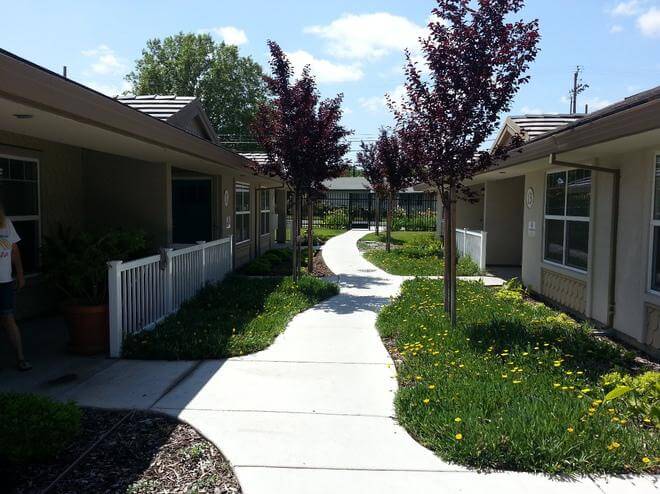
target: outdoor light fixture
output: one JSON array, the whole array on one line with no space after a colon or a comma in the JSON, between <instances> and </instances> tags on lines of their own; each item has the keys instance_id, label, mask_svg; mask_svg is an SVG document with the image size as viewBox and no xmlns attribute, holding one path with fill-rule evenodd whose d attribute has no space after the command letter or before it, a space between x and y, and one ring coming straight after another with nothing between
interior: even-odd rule
<instances>
[{"instance_id":1,"label":"outdoor light fixture","mask_svg":"<svg viewBox=\"0 0 660 494\"><path fill-rule=\"evenodd\" d=\"M29 119L33 118L33 115L31 114L13 114L14 117L18 119Z\"/></svg>"}]
</instances>

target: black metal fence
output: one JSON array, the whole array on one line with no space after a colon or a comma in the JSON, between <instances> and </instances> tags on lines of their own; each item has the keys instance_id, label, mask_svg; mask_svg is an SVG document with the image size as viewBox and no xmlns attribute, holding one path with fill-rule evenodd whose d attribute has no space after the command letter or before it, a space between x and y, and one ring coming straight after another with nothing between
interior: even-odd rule
<instances>
[{"instance_id":1,"label":"black metal fence","mask_svg":"<svg viewBox=\"0 0 660 494\"><path fill-rule=\"evenodd\" d=\"M374 227L379 222L380 226L384 227L386 223L387 207L387 200L378 198L376 194L363 192L346 192L330 191L324 198L315 200L313 204L313 227L333 229L366 228ZM392 229L396 231L402 230L411 231L433 231L436 227L437 204L435 195L420 193L400 193L393 202ZM302 223L304 227L307 223L307 210L304 204ZM288 219L291 220L292 208L292 200L289 201Z\"/></svg>"}]
</instances>

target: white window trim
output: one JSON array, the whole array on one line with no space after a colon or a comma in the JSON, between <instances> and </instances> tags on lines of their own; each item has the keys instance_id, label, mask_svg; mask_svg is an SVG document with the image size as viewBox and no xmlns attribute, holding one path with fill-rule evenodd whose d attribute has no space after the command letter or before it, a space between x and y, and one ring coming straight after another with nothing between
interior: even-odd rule
<instances>
[{"instance_id":1,"label":"white window trim","mask_svg":"<svg viewBox=\"0 0 660 494\"><path fill-rule=\"evenodd\" d=\"M16 160L32 162L36 164L37 178L37 215L15 215L11 216L7 215L8 219L13 222L30 221L37 221L37 246L38 250L37 259L37 271L26 275L26 278L32 278L38 276L40 273L40 254L42 245L41 192L41 178L40 161L38 158L16 155L0 153L0 158L14 159Z\"/></svg>"},{"instance_id":2,"label":"white window trim","mask_svg":"<svg viewBox=\"0 0 660 494\"><path fill-rule=\"evenodd\" d=\"M568 169L555 169L547 171L545 177L543 209L543 240L542 244L543 254L543 263L585 275L589 272L590 262L589 257L587 263L587 269L582 269L566 264L567 242L567 225L569 221L591 223L590 216L580 216L554 215L546 213L547 203L547 192L548 182L547 177L551 174L564 173L566 177L564 196L564 212L567 212L568 190L568 172L579 168L572 168ZM546 220L552 220L563 221L563 241L562 262L546 258L546 237L547 233ZM591 190L593 190L593 172L591 172ZM590 215L593 197L590 192ZM588 254L591 250L591 245L588 245Z\"/></svg>"},{"instance_id":3,"label":"white window trim","mask_svg":"<svg viewBox=\"0 0 660 494\"><path fill-rule=\"evenodd\" d=\"M656 167L658 163L658 158L660 158L660 151L653 154L652 168L651 193L649 238L647 267L647 293L658 296L660 296L660 290L654 289L652 280L653 276L653 256L654 230L656 226L660 226L660 220L655 220L655 195Z\"/></svg>"},{"instance_id":4,"label":"white window trim","mask_svg":"<svg viewBox=\"0 0 660 494\"><path fill-rule=\"evenodd\" d=\"M248 193L248 210L244 211L238 211L235 203L234 206L234 211L235 217L247 215L248 217L251 213L251 206L249 198L251 194L250 185L245 183L239 182L235 182L235 197L238 192L244 193ZM249 225L247 230L248 236L247 238L236 242L236 246L240 246L248 243L252 240ZM235 226L239 225L235 218Z\"/></svg>"},{"instance_id":5,"label":"white window trim","mask_svg":"<svg viewBox=\"0 0 660 494\"><path fill-rule=\"evenodd\" d=\"M268 224L269 229L266 233L261 232L261 215L267 212L270 217L271 210L271 203L270 190L266 189L260 191L261 196L259 200L260 200L260 215L259 222L260 236L263 237L271 234L270 223L270 218L268 219L269 225ZM262 199L264 196L267 197L267 208L263 210L263 204Z\"/></svg>"}]
</instances>

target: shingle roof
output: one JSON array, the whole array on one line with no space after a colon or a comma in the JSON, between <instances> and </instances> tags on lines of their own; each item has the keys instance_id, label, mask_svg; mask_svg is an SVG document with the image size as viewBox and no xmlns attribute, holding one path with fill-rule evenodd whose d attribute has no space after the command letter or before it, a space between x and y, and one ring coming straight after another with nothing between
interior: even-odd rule
<instances>
[{"instance_id":1,"label":"shingle roof","mask_svg":"<svg viewBox=\"0 0 660 494\"><path fill-rule=\"evenodd\" d=\"M117 97L118 101L140 111L160 120L166 121L197 98L190 96L164 95L140 95L138 96L125 96Z\"/></svg>"},{"instance_id":2,"label":"shingle roof","mask_svg":"<svg viewBox=\"0 0 660 494\"><path fill-rule=\"evenodd\" d=\"M510 119L523 131L525 140L531 140L541 135L554 130L558 128L571 123L584 117L584 114L542 114L540 115L531 115L511 116Z\"/></svg>"},{"instance_id":3,"label":"shingle roof","mask_svg":"<svg viewBox=\"0 0 660 494\"><path fill-rule=\"evenodd\" d=\"M370 186L368 180L364 177L357 176L359 177L340 177L330 180L323 181L323 183L329 190L334 191L363 190L370 190Z\"/></svg>"},{"instance_id":4,"label":"shingle roof","mask_svg":"<svg viewBox=\"0 0 660 494\"><path fill-rule=\"evenodd\" d=\"M251 153L246 152L244 153L238 153L242 156L253 161L259 165L264 165L268 163L268 157L266 153L250 152Z\"/></svg>"}]
</instances>

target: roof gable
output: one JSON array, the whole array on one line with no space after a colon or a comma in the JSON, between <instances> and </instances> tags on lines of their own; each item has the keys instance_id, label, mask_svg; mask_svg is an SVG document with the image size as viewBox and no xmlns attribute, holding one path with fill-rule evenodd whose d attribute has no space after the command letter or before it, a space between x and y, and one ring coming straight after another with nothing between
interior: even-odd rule
<instances>
[{"instance_id":1,"label":"roof gable","mask_svg":"<svg viewBox=\"0 0 660 494\"><path fill-rule=\"evenodd\" d=\"M141 95L139 96L121 96L116 99L122 103L141 112L165 122L192 134L217 144L218 138L208 117L198 99L192 96L162 95Z\"/></svg>"}]
</instances>

